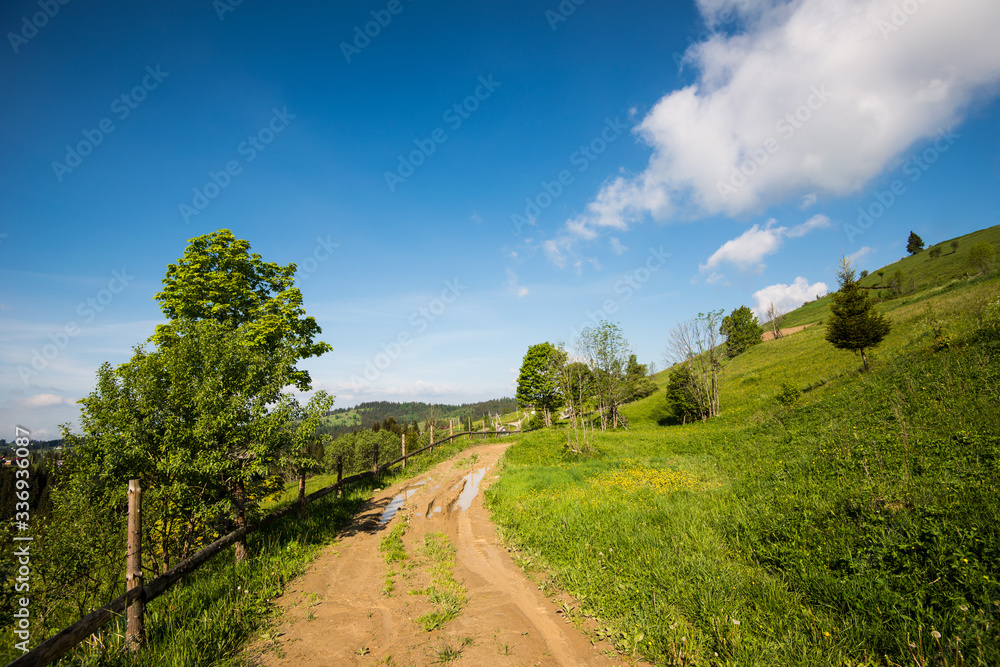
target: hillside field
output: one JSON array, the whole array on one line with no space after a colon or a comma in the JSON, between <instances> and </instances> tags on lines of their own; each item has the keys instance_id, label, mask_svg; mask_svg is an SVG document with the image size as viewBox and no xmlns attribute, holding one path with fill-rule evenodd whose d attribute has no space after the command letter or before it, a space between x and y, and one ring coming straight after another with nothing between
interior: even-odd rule
<instances>
[{"instance_id":1,"label":"hillside field","mask_svg":"<svg viewBox=\"0 0 1000 667\"><path fill-rule=\"evenodd\" d=\"M969 276L964 257L974 243L986 240L1000 246L1000 227L961 237L954 255L947 242L936 260L926 250L869 275L862 284L873 287L901 268L907 276L900 294L872 292L893 324L891 334L869 356L874 369L863 373L860 358L825 342L830 296L789 313L784 326L812 325L798 333L758 345L724 365L721 377L721 416L702 424L669 425L663 390L624 408L632 430L597 433L592 453L578 456L568 449L569 426L528 433L506 452L501 480L491 488L487 501L509 545L541 580L570 591L581 602L570 614L599 619L601 634L658 665L1000 665L1000 498L997 493L1000 462L1000 276ZM784 381L802 393L787 406L776 399ZM655 378L662 389L666 370Z\"/></svg>"}]
</instances>

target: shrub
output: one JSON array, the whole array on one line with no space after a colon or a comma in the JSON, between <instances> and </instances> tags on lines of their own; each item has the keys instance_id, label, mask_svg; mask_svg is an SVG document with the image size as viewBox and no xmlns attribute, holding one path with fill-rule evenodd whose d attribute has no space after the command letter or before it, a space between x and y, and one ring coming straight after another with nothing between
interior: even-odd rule
<instances>
[{"instance_id":1,"label":"shrub","mask_svg":"<svg viewBox=\"0 0 1000 667\"><path fill-rule=\"evenodd\" d=\"M985 274L990 272L994 268L996 257L996 252L992 244L988 242L982 242L974 245L970 250L967 259L967 264L971 270L975 271L980 274Z\"/></svg>"},{"instance_id":2,"label":"shrub","mask_svg":"<svg viewBox=\"0 0 1000 667\"><path fill-rule=\"evenodd\" d=\"M776 397L777 401L783 406L787 408L793 407L800 399L802 391L797 387L786 380L781 383Z\"/></svg>"}]
</instances>

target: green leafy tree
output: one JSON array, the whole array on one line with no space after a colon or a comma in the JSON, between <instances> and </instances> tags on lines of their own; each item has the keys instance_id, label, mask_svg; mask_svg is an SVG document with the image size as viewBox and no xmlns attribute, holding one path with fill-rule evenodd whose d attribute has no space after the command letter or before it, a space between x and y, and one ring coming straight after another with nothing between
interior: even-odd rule
<instances>
[{"instance_id":1,"label":"green leafy tree","mask_svg":"<svg viewBox=\"0 0 1000 667\"><path fill-rule=\"evenodd\" d=\"M959 247L959 242L957 239L951 241L950 244L951 250L952 248L952 253L955 253Z\"/></svg>"},{"instance_id":2,"label":"green leafy tree","mask_svg":"<svg viewBox=\"0 0 1000 667\"><path fill-rule=\"evenodd\" d=\"M631 354L628 359L625 382L626 382L626 401L633 401L650 396L658 390L656 383L648 376L648 365L638 363L636 354Z\"/></svg>"},{"instance_id":3,"label":"green leafy tree","mask_svg":"<svg viewBox=\"0 0 1000 667\"><path fill-rule=\"evenodd\" d=\"M227 325L211 320L177 320L160 337L160 344L149 352L139 346L131 360L113 369L107 362L99 368L97 389L81 401L81 439L64 429L64 436L83 466L99 471L100 483L123 488L128 479L139 478L143 484L153 556L160 570L165 572L173 558L184 558L196 542L230 521L243 528L257 511L261 499L281 486L281 478L271 473L278 464L288 422L295 414L296 402L281 390L290 384L290 351L253 346L249 331L232 331ZM244 540L236 544L237 560L248 557Z\"/></svg>"},{"instance_id":4,"label":"green leafy tree","mask_svg":"<svg viewBox=\"0 0 1000 667\"><path fill-rule=\"evenodd\" d=\"M989 273L993 269L996 259L996 251L992 244L984 241L973 245L970 249L966 261L971 270L975 271L980 274L984 274Z\"/></svg>"},{"instance_id":5,"label":"green leafy tree","mask_svg":"<svg viewBox=\"0 0 1000 667\"><path fill-rule=\"evenodd\" d=\"M763 330L755 315L749 307L742 306L735 309L721 321L720 333L726 338L726 353L729 358L733 358L744 352L754 345L762 343Z\"/></svg>"},{"instance_id":6,"label":"green leafy tree","mask_svg":"<svg viewBox=\"0 0 1000 667\"><path fill-rule=\"evenodd\" d=\"M841 289L832 295L831 314L827 323L826 340L838 348L859 352L866 370L868 366L865 350L878 345L890 331L890 324L884 316L876 311L866 292L861 290L855 277L855 272L846 257L842 259L838 278Z\"/></svg>"},{"instance_id":7,"label":"green leafy tree","mask_svg":"<svg viewBox=\"0 0 1000 667\"><path fill-rule=\"evenodd\" d=\"M942 250L941 246L936 246L929 249L929 254L930 258L935 259L941 256Z\"/></svg>"},{"instance_id":8,"label":"green leafy tree","mask_svg":"<svg viewBox=\"0 0 1000 667\"><path fill-rule=\"evenodd\" d=\"M913 256L924 249L924 243L920 236L915 233L912 230L909 235L906 248L908 253Z\"/></svg>"},{"instance_id":9,"label":"green leafy tree","mask_svg":"<svg viewBox=\"0 0 1000 667\"><path fill-rule=\"evenodd\" d=\"M246 342L255 347L275 349L281 347L292 351L289 361L292 380L300 390L307 391L312 382L307 371L295 369L294 364L301 359L318 356L333 349L326 343L313 341L322 331L313 318L305 316L300 289L294 287L295 263L284 266L263 261L261 255L250 252L250 243L235 237L230 230L223 229L190 240L183 256L177 263L168 265L163 290L154 297L169 320L213 320L235 329L243 329ZM158 343L166 341L171 324L158 325L154 339Z\"/></svg>"},{"instance_id":10,"label":"green leafy tree","mask_svg":"<svg viewBox=\"0 0 1000 667\"><path fill-rule=\"evenodd\" d=\"M298 497L300 517L304 511L305 483L307 474L319 471L323 466L323 437L318 431L321 422L334 403L334 397L323 391L319 391L303 406L296 403L292 417L296 421L288 428L286 449L282 452L281 461L282 467L291 472L298 482Z\"/></svg>"},{"instance_id":11,"label":"green leafy tree","mask_svg":"<svg viewBox=\"0 0 1000 667\"><path fill-rule=\"evenodd\" d=\"M701 416L700 406L705 403L704 398L698 395L699 385L688 364L679 364L669 373L666 391L666 401L669 414L673 419L682 424Z\"/></svg>"},{"instance_id":12,"label":"green leafy tree","mask_svg":"<svg viewBox=\"0 0 1000 667\"><path fill-rule=\"evenodd\" d=\"M542 414L546 426L551 425L551 413L563 405L564 399L560 390L560 371L566 359L566 353L549 342L530 346L522 362L517 384L516 397L521 406L533 406L538 413Z\"/></svg>"}]
</instances>

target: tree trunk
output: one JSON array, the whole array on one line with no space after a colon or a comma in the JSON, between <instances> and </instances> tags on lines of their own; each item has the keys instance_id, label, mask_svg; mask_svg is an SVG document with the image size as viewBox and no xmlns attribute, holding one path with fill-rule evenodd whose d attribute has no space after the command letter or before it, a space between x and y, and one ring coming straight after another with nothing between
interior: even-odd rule
<instances>
[{"instance_id":1,"label":"tree trunk","mask_svg":"<svg viewBox=\"0 0 1000 667\"><path fill-rule=\"evenodd\" d=\"M234 490L234 501L236 508L236 517L235 521L237 530L247 526L246 513L246 507L245 486L243 481L237 481ZM234 558L237 563L247 560L249 555L246 538L245 534L234 543Z\"/></svg>"},{"instance_id":2,"label":"tree trunk","mask_svg":"<svg viewBox=\"0 0 1000 667\"><path fill-rule=\"evenodd\" d=\"M865 353L864 348L860 348L860 352L865 370L868 370L869 368L867 360Z\"/></svg>"}]
</instances>

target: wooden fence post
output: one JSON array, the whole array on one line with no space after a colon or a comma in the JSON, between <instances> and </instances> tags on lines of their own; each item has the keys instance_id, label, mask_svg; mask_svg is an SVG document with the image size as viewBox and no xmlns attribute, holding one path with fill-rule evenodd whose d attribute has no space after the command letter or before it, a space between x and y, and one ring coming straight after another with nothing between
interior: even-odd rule
<instances>
[{"instance_id":1,"label":"wooden fence post","mask_svg":"<svg viewBox=\"0 0 1000 667\"><path fill-rule=\"evenodd\" d=\"M434 449L433 444L434 446L434 427L432 423L430 426L429 432L430 436L430 452L433 453Z\"/></svg>"},{"instance_id":2,"label":"wooden fence post","mask_svg":"<svg viewBox=\"0 0 1000 667\"><path fill-rule=\"evenodd\" d=\"M406 452L405 433L403 433L401 437L401 446L402 466L405 470L406 464Z\"/></svg>"},{"instance_id":3,"label":"wooden fence post","mask_svg":"<svg viewBox=\"0 0 1000 667\"><path fill-rule=\"evenodd\" d=\"M126 576L126 591L143 587L143 580L141 562L141 537L142 533L141 514L141 487L139 479L131 479L128 485L127 563ZM145 642L144 615L144 602L141 595L127 608L126 617L126 642L131 651L139 650Z\"/></svg>"},{"instance_id":4,"label":"wooden fence post","mask_svg":"<svg viewBox=\"0 0 1000 667\"><path fill-rule=\"evenodd\" d=\"M339 498L343 496L342 490L343 470L343 455L338 455L337 460L337 497Z\"/></svg>"},{"instance_id":5,"label":"wooden fence post","mask_svg":"<svg viewBox=\"0 0 1000 667\"><path fill-rule=\"evenodd\" d=\"M298 518L304 518L306 511L305 496L306 478L306 474L304 470L300 474L298 482Z\"/></svg>"},{"instance_id":6,"label":"wooden fence post","mask_svg":"<svg viewBox=\"0 0 1000 667\"><path fill-rule=\"evenodd\" d=\"M373 467L372 465L373 480L377 481L378 475L379 448L378 444L375 444L373 454Z\"/></svg>"},{"instance_id":7,"label":"wooden fence post","mask_svg":"<svg viewBox=\"0 0 1000 667\"><path fill-rule=\"evenodd\" d=\"M453 419L449 419L449 436L452 437L454 436L454 432Z\"/></svg>"}]
</instances>

